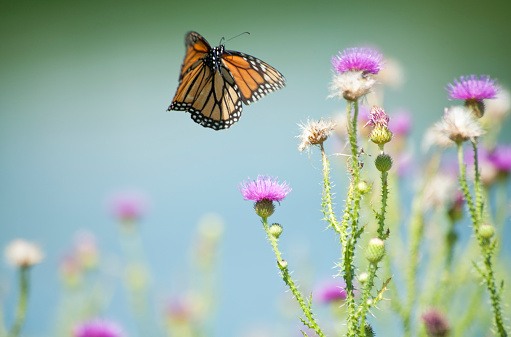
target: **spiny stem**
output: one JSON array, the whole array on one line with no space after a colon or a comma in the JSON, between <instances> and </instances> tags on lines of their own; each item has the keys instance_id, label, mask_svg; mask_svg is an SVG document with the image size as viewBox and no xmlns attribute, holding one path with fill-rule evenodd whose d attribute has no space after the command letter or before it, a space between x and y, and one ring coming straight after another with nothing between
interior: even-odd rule
<instances>
[{"instance_id":1,"label":"spiny stem","mask_svg":"<svg viewBox=\"0 0 511 337\"><path fill-rule=\"evenodd\" d=\"M282 259L281 253L278 248L277 239L270 232L269 226L266 218L262 218L262 222L268 238L271 244L277 259L278 264L281 271L282 278L293 294L297 300L304 314L308 321L303 320L304 324L315 331L320 337L324 337L324 334L316 322L311 311L309 306L305 302L301 294L294 283L289 273L287 266L281 265Z\"/></svg>"},{"instance_id":2,"label":"spiny stem","mask_svg":"<svg viewBox=\"0 0 511 337\"><path fill-rule=\"evenodd\" d=\"M329 162L324 150L323 143L321 143L320 146L322 156L323 168L323 178L324 182L323 197L322 205L323 211L325 218L330 224L335 231L339 234L341 233L341 229L333 211L332 199L331 186L329 178Z\"/></svg>"},{"instance_id":3,"label":"spiny stem","mask_svg":"<svg viewBox=\"0 0 511 337\"><path fill-rule=\"evenodd\" d=\"M347 337L356 336L357 332L358 320L356 319L353 282L355 269L354 265L355 249L357 240L359 235L358 225L361 193L358 187L360 180L360 166L358 157L359 153L357 142L358 103L358 101L348 101L347 108L347 118L348 130L351 152L351 164L350 169L352 176L349 189L347 202L343 222L346 218L346 225L349 220L351 221L350 232L346 234L346 242L343 248L343 268L347 294L346 302L348 310L348 328ZM351 119L351 114L352 104L354 108L354 115ZM342 226L347 233L347 227Z\"/></svg>"},{"instance_id":4,"label":"spiny stem","mask_svg":"<svg viewBox=\"0 0 511 337\"><path fill-rule=\"evenodd\" d=\"M25 319L28 299L29 285L29 271L30 267L24 266L19 269L19 278L20 292L17 310L15 321L13 325L9 334L9 337L18 337L22 328Z\"/></svg>"},{"instance_id":5,"label":"spiny stem","mask_svg":"<svg viewBox=\"0 0 511 337\"><path fill-rule=\"evenodd\" d=\"M458 143L458 157L460 172L460 184L469 208L474 229L475 234L480 247L486 271L483 276L485 280L485 283L489 292L494 316L493 318L495 326L500 337L508 337L507 332L505 331L500 304L500 294L495 285L495 278L491 260L494 246L481 237L479 233L479 227L482 221L482 208L479 203L482 205L482 193L478 176L479 176L477 169L478 165L477 150L477 146L476 142L472 142L475 154L475 165L476 184L475 188L476 198L476 206L475 206L469 190L466 178L466 169L463 163L463 148L461 143Z\"/></svg>"}]
</instances>

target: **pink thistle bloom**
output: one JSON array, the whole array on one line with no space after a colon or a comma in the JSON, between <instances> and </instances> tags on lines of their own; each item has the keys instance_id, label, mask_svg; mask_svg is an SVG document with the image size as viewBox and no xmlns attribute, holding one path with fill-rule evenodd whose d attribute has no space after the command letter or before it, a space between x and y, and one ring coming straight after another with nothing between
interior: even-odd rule
<instances>
[{"instance_id":1,"label":"pink thistle bloom","mask_svg":"<svg viewBox=\"0 0 511 337\"><path fill-rule=\"evenodd\" d=\"M259 202L263 200L276 201L280 201L285 198L292 189L288 186L286 182L280 184L277 182L277 178L275 178L263 175L258 175L257 180L250 181L249 177L247 181L243 181L239 186L239 190L243 196L245 200L253 200Z\"/></svg>"},{"instance_id":2,"label":"pink thistle bloom","mask_svg":"<svg viewBox=\"0 0 511 337\"><path fill-rule=\"evenodd\" d=\"M73 336L76 337L123 337L122 329L116 323L104 320L98 319L94 319L89 321L84 322L76 326L73 331Z\"/></svg>"},{"instance_id":3,"label":"pink thistle bloom","mask_svg":"<svg viewBox=\"0 0 511 337\"><path fill-rule=\"evenodd\" d=\"M376 126L388 128L388 123L390 119L389 117L382 108L375 106L374 105L370 112L370 118L369 120L364 127L368 126Z\"/></svg>"},{"instance_id":4,"label":"pink thistle bloom","mask_svg":"<svg viewBox=\"0 0 511 337\"><path fill-rule=\"evenodd\" d=\"M471 75L467 77L461 76L459 82L456 78L453 84L448 84L448 88L446 88L450 97L450 100L455 99L474 101L482 102L483 99L495 99L500 89L500 87L496 85L496 80L491 78L486 75L481 75L479 78L475 75Z\"/></svg>"},{"instance_id":5,"label":"pink thistle bloom","mask_svg":"<svg viewBox=\"0 0 511 337\"><path fill-rule=\"evenodd\" d=\"M368 48L348 48L336 56L332 57L332 65L337 72L342 73L350 71L362 71L374 74L376 74L383 68L382 56L380 53Z\"/></svg>"}]
</instances>

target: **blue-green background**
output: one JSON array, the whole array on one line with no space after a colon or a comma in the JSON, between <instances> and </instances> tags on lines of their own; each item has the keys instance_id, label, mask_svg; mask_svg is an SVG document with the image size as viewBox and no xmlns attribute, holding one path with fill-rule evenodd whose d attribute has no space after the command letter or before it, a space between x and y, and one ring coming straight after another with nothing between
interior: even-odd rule
<instances>
[{"instance_id":1,"label":"blue-green background","mask_svg":"<svg viewBox=\"0 0 511 337\"><path fill-rule=\"evenodd\" d=\"M0 7L0 247L20 236L40 244L47 258L32 270L33 282L25 331L28 336L48 335L53 327L54 303L59 285L57 270L59 260L79 229L88 229L96 233L103 255L120 255L116 227L104 204L108 197L119 190L132 189L144 192L150 200L150 209L143 223L142 236L153 275L153 294L160 302L185 285L179 276L187 271L189 247L198 220L205 212L216 212L224 218L226 231L221 250L218 324L215 336L236 336L260 323L272 330L280 311L274 305L285 289L276 269L272 252L250 202L243 201L236 187L241 180L261 174L271 174L289 182L293 190L270 220L282 222L286 232L280 243L297 279L319 280L330 276L339 251L335 238L320 220L321 171L316 152L309 157L297 151L297 123L343 111L346 105L335 99L326 100L331 75L330 57L345 48L364 45L377 46L387 58L397 58L405 69L406 81L402 89L386 92L384 107L389 113L403 107L414 113L414 141L419 142L426 127L440 118L447 101L445 85L460 75L488 74L508 88L511 84L511 45L510 4L506 1L235 1L67 1L1 0ZM247 31L251 32L228 42L226 48L254 55L274 66L286 76L287 87L244 109L241 121L227 131L216 132L193 123L186 112L165 112L173 97L184 52L184 34L195 29L216 46L220 40ZM12 322L16 298L14 270L2 263L0 280L7 324ZM105 316L118 320L136 335L122 286L118 285ZM338 203L342 204L347 175L337 174ZM312 261L313 270L293 269L292 261ZM511 141L508 121L502 140Z\"/></svg>"}]
</instances>

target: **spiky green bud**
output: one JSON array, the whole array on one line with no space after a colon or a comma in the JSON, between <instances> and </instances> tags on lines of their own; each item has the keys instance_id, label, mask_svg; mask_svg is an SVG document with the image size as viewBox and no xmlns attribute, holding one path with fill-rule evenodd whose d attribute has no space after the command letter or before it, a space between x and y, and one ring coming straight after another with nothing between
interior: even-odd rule
<instances>
[{"instance_id":1,"label":"spiky green bud","mask_svg":"<svg viewBox=\"0 0 511 337\"><path fill-rule=\"evenodd\" d=\"M267 218L271 216L274 212L275 208L272 200L264 199L263 200L257 201L254 206L254 207L256 214L262 218Z\"/></svg>"},{"instance_id":2,"label":"spiky green bud","mask_svg":"<svg viewBox=\"0 0 511 337\"><path fill-rule=\"evenodd\" d=\"M392 159L389 155L385 154L382 154L378 155L375 161L375 165L378 170L382 172L386 172L389 171L392 166Z\"/></svg>"},{"instance_id":3,"label":"spiky green bud","mask_svg":"<svg viewBox=\"0 0 511 337\"><path fill-rule=\"evenodd\" d=\"M491 225L487 223L483 223L479 228L479 235L484 239L489 239L493 236L495 232L495 228Z\"/></svg>"},{"instance_id":4,"label":"spiky green bud","mask_svg":"<svg viewBox=\"0 0 511 337\"><path fill-rule=\"evenodd\" d=\"M273 223L269 228L270 233L276 238L279 238L283 230L283 227L279 224L277 223Z\"/></svg>"},{"instance_id":5,"label":"spiky green bud","mask_svg":"<svg viewBox=\"0 0 511 337\"><path fill-rule=\"evenodd\" d=\"M393 135L392 133L387 126L381 125L376 125L372 131L370 135L370 140L374 143L380 145L386 144L387 143L391 141Z\"/></svg>"},{"instance_id":6,"label":"spiky green bud","mask_svg":"<svg viewBox=\"0 0 511 337\"><path fill-rule=\"evenodd\" d=\"M385 245L384 241L378 238L372 238L367 245L365 255L368 261L372 263L377 263L381 261L385 253Z\"/></svg>"}]
</instances>

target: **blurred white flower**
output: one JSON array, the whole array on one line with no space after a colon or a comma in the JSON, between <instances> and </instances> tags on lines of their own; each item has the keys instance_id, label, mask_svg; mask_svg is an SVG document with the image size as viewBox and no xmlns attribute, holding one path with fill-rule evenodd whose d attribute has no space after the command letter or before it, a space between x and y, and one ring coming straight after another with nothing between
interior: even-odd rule
<instances>
[{"instance_id":1,"label":"blurred white flower","mask_svg":"<svg viewBox=\"0 0 511 337\"><path fill-rule=\"evenodd\" d=\"M5 249L5 256L8 262L14 266L19 267L28 267L41 262L43 258L43 255L39 247L31 243L21 239L17 239L9 243Z\"/></svg>"}]
</instances>

